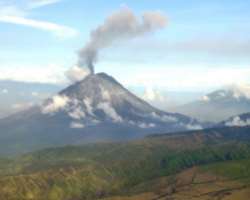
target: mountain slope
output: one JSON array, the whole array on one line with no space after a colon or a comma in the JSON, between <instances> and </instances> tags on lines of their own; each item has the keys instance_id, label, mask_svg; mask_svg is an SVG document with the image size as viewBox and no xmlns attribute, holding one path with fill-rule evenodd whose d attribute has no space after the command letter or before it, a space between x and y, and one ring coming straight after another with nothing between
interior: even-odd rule
<instances>
[{"instance_id":1,"label":"mountain slope","mask_svg":"<svg viewBox=\"0 0 250 200\"><path fill-rule=\"evenodd\" d=\"M222 199L242 189L249 189L250 173L249 174L250 142L249 127L237 128L228 128L193 131L186 133L181 133L150 136L144 139L131 142L100 144L91 144L80 146L70 146L58 148L53 148L27 154L12 160L0 160L0 198L5 199L18 200L22 199L59 200L77 199L81 200L88 199L101 199L115 196L113 199L125 198L138 199L141 193L151 192L156 199L184 199L188 194L189 199ZM151 198L146 198L144 194L142 199L153 199ZM237 165L238 161L242 164ZM185 171L190 168L191 170Z\"/></svg>"},{"instance_id":2,"label":"mountain slope","mask_svg":"<svg viewBox=\"0 0 250 200\"><path fill-rule=\"evenodd\" d=\"M173 110L181 113L206 121L218 122L226 119L232 116L240 114L247 112L250 112L250 88L235 87L237 86L224 89L218 90L202 97L201 99L191 103L180 106Z\"/></svg>"},{"instance_id":3,"label":"mountain slope","mask_svg":"<svg viewBox=\"0 0 250 200\"><path fill-rule=\"evenodd\" d=\"M201 129L202 127L200 123L193 119L180 114L174 114L161 111L151 106L131 93L115 80L111 77L103 73L90 75L85 78L85 79L70 86L51 98L45 101L41 107L35 107L4 119L0 121L0 127L1 131L0 140L0 153L20 153L52 146L87 143L101 141L107 141L128 140L142 137L148 134L166 132L173 132L182 130Z\"/></svg>"}]
</instances>

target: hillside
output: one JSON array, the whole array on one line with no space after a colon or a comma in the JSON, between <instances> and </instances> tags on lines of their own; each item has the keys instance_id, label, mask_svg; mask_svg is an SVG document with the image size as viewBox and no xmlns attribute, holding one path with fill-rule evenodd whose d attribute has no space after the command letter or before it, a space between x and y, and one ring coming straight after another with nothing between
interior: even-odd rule
<instances>
[{"instance_id":1,"label":"hillside","mask_svg":"<svg viewBox=\"0 0 250 200\"><path fill-rule=\"evenodd\" d=\"M196 174L206 178L207 173L211 174L211 177L218 176L223 179L215 179L221 187L212 189L213 191L218 189L228 191L232 183L234 189L239 183L244 189L249 186L240 180L234 181L234 166L232 163L232 171L229 165L228 171L223 171L224 167L224 162L235 161L241 161L243 165L239 165L246 170L244 171L235 172L237 176L241 173L245 173L244 178L249 179L248 167L250 156L250 144L249 127L241 128L212 129L204 131L194 131L186 133L182 133L150 136L144 139L131 142L121 143L108 143L92 144L81 146L69 146L65 147L48 149L24 155L14 159L2 159L0 163L0 199L13 200L31 199L38 200L67 200L102 199L116 197L112 199L117 199L126 196L134 196L139 199L137 195L163 195L162 192L171 189L170 197L177 195L184 195L186 192L179 188L176 180L182 182L183 174L189 169L199 170ZM195 191L193 180L189 184L191 193ZM224 178L228 178L228 185L223 183ZM151 197L147 198L143 199L161 199ZM196 179L199 183L200 178ZM188 175L187 178L193 177ZM199 199L207 199L203 197ZM208 178L210 181L210 174ZM214 165L210 164L218 163Z\"/></svg>"},{"instance_id":2,"label":"hillside","mask_svg":"<svg viewBox=\"0 0 250 200\"><path fill-rule=\"evenodd\" d=\"M239 161L226 161L220 162L213 164L204 165L200 167L194 167L183 171L173 176L162 177L142 184L134 188L134 192L143 191L145 192L127 196L117 196L104 199L108 200L169 200L167 199L181 200L185 199L192 200L249 200L250 184L249 186L250 177L249 169L250 165L250 160L241 160Z\"/></svg>"}]
</instances>

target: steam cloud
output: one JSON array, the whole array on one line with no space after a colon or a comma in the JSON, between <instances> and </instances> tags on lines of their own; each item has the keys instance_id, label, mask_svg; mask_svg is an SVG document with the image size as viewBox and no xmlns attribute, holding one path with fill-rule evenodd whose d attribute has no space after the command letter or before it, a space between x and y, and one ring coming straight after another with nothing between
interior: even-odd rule
<instances>
[{"instance_id":1,"label":"steam cloud","mask_svg":"<svg viewBox=\"0 0 250 200\"><path fill-rule=\"evenodd\" d=\"M76 66L71 67L70 69L65 72L65 76L67 77L69 81L74 83L75 82L80 81L86 77L86 76L90 74L90 73L89 69L85 68L82 68L76 65Z\"/></svg>"},{"instance_id":2,"label":"steam cloud","mask_svg":"<svg viewBox=\"0 0 250 200\"><path fill-rule=\"evenodd\" d=\"M132 39L143 35L149 33L156 31L165 27L167 21L165 17L161 12L155 11L150 11L143 13L141 19L136 16L131 9L127 7L123 7L118 11L115 12L104 21L104 23L91 32L89 42L85 45L83 49L80 50L79 55L78 66L83 67L88 67L91 73L94 73L94 65L98 58L99 51L110 46L115 42L120 41Z\"/></svg>"}]
</instances>

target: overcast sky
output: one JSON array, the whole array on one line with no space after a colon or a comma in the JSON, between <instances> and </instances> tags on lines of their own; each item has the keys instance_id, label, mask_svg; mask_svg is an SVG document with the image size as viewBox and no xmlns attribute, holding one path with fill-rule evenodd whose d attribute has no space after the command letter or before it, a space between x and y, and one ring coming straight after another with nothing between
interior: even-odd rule
<instances>
[{"instance_id":1,"label":"overcast sky","mask_svg":"<svg viewBox=\"0 0 250 200\"><path fill-rule=\"evenodd\" d=\"M119 43L101 52L96 68L97 73L103 71L114 76L127 86L139 86L156 87L176 91L205 91L231 84L242 84L250 82L250 28L249 24L250 18L249 8L250 0L211 0L207 1L195 0L142 0L138 1L130 0L125 1L116 0L104 1L94 0L90 1L80 0L0 0L0 79L8 79L49 83L65 83L65 71L77 63L77 53L85 44L88 40L90 31L103 22L105 18L115 11L126 5L138 15L149 10L156 10L162 12L167 17L168 23L165 28L152 35L148 35L137 39Z\"/></svg>"}]
</instances>

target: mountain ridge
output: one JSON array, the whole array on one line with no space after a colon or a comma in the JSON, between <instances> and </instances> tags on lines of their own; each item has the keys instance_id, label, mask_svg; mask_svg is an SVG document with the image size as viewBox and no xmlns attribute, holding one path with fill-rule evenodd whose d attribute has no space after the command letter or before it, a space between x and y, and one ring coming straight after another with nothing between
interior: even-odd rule
<instances>
[{"instance_id":1,"label":"mountain ridge","mask_svg":"<svg viewBox=\"0 0 250 200\"><path fill-rule=\"evenodd\" d=\"M220 89L203 96L198 100L191 102L173 109L174 111L185 114L204 121L220 122L232 116L238 115L246 112L250 112L250 90L248 87L244 88L238 87L229 87L224 89Z\"/></svg>"}]
</instances>

